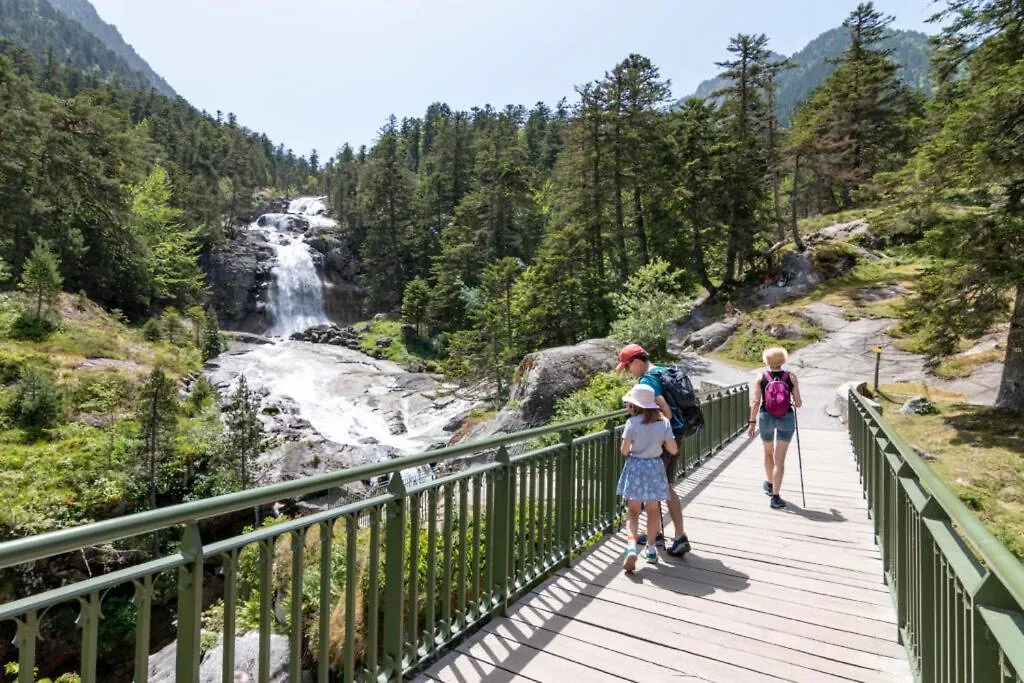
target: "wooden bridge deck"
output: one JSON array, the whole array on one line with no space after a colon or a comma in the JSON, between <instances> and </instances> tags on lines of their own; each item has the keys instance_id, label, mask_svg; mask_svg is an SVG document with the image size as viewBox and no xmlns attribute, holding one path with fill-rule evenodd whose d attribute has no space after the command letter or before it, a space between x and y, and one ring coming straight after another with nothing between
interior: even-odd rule
<instances>
[{"instance_id":1,"label":"wooden bridge deck","mask_svg":"<svg viewBox=\"0 0 1024 683\"><path fill-rule=\"evenodd\" d=\"M677 680L742 681L913 681L902 645L898 644L893 603L882 581L882 563L875 545L846 431L802 430L802 440L807 509L801 507L795 443L791 451L783 493L788 509L772 510L760 488L763 479L761 443L741 437L678 486L694 551L681 560L662 554L659 564L648 565L641 559L633 576L621 571L624 532L609 537L542 584L418 677L422 681L647 681Z\"/></svg>"}]
</instances>

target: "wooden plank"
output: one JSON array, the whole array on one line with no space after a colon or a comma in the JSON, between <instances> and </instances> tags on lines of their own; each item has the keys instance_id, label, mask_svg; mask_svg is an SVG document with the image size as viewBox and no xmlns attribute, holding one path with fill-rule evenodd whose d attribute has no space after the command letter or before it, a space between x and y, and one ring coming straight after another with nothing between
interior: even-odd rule
<instances>
[{"instance_id":1,"label":"wooden plank","mask_svg":"<svg viewBox=\"0 0 1024 683\"><path fill-rule=\"evenodd\" d=\"M663 562L653 566L643 566L633 575L628 575L621 570L617 553L615 561L610 563L596 557L576 564L564 573L579 578L583 578L608 586L623 582L650 587L656 591L669 590L703 590L710 589L728 595L741 595L745 598L763 598L774 605L773 609L783 608L797 612L807 611L828 618L828 613L833 613L831 618L848 619L868 620L894 625L896 620L891 601L887 604L881 603L874 604L827 596L776 585L770 585L706 571L684 574Z\"/></svg>"},{"instance_id":2,"label":"wooden plank","mask_svg":"<svg viewBox=\"0 0 1024 683\"><path fill-rule=\"evenodd\" d=\"M480 660L456 650L451 652L424 672L413 678L414 683L422 683L426 681L438 681L444 683L476 683L480 682L495 683L536 683L535 679L530 679L502 669L486 661Z\"/></svg>"},{"instance_id":3,"label":"wooden plank","mask_svg":"<svg viewBox=\"0 0 1024 683\"><path fill-rule=\"evenodd\" d=\"M885 658L865 653L854 653L853 659L859 659L861 666L838 660L850 651L807 639L790 638L789 643L801 645L795 648L757 638L753 638L653 612L640 606L641 614L636 614L636 607L579 598L553 611L536 599L528 601L510 611L509 618L590 642L611 650L639 658L647 657L647 643L677 652L660 652L655 659L659 665L666 665L681 653L727 662L737 659L734 652L744 652L756 657L757 665L758 671L770 670L774 676L794 680L827 680L833 676L857 680L864 680L883 671L889 663ZM694 670L703 675L707 673L698 667Z\"/></svg>"},{"instance_id":4,"label":"wooden plank","mask_svg":"<svg viewBox=\"0 0 1024 683\"><path fill-rule=\"evenodd\" d=\"M541 683L560 683L569 678L580 677L588 682L605 682L610 683L623 680L622 676L617 676L556 655L548 651L551 647L551 643L543 650L483 630L456 646L457 651L494 666ZM639 680L638 675L625 680Z\"/></svg>"},{"instance_id":5,"label":"wooden plank","mask_svg":"<svg viewBox=\"0 0 1024 683\"><path fill-rule=\"evenodd\" d=\"M759 488L763 475L760 441L733 443L676 486L687 502L684 514L694 551L682 560L662 555L662 562L627 576L620 569L623 533L607 538L511 607L507 616L493 621L424 673L424 680L465 681L562 681L573 676L586 681L687 679L725 681L776 679L798 681L912 681L903 647L896 640L895 616L889 592L881 580L881 562L846 432L807 429L802 433L807 510L772 511ZM795 500L799 495L799 481L791 450L783 496Z\"/></svg>"}]
</instances>

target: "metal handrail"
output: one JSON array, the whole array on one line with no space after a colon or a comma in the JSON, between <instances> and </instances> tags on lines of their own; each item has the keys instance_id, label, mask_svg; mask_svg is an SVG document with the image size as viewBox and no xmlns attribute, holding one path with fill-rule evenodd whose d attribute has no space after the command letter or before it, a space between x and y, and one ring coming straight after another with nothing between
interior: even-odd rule
<instances>
[{"instance_id":1,"label":"metal handrail","mask_svg":"<svg viewBox=\"0 0 1024 683\"><path fill-rule=\"evenodd\" d=\"M38 640L59 613L76 612L81 635L79 672L84 683L95 683L103 677L102 650L122 643L102 643L104 599L131 591L135 622L134 681L146 683L154 609L168 601L168 584L157 581L176 572L176 682L193 682L198 675L211 567L222 575L214 586L222 597L223 681L232 681L240 599L258 602L260 681L269 676L271 631L288 631L290 680L299 680L304 653L314 653L318 680L396 680L444 653L450 645L501 611L601 535L618 529L624 507L614 491L622 458L617 448L624 410L593 417L519 432L332 473L140 513L0 544L0 568L41 560L82 548L172 528L181 529L180 542L165 554L132 566L0 603L0 622L14 622L19 683L33 683ZM201 538L199 521L471 453L494 454L488 461L407 488L402 477L396 475L379 495L206 543ZM683 441L681 462L684 476L738 435L746 426L748 387L744 384L698 394L707 421L703 431ZM284 604L274 576L290 567L288 625L282 623ZM311 603L302 589L312 579L319 597ZM597 424L602 430L577 437L579 430ZM545 445L535 439L557 434L557 443ZM525 452L510 455L514 444L526 444ZM344 578L335 579L334 567L344 567ZM341 624L331 627L339 608Z\"/></svg>"},{"instance_id":2,"label":"metal handrail","mask_svg":"<svg viewBox=\"0 0 1024 683\"><path fill-rule=\"evenodd\" d=\"M380 462L362 465L349 469L217 496L23 538L0 543L0 569L91 546L149 533L174 526L198 521L313 493L427 464L453 459L462 455L495 449L502 446L603 422L623 415L625 411L614 411L595 417L545 426Z\"/></svg>"},{"instance_id":3,"label":"metal handrail","mask_svg":"<svg viewBox=\"0 0 1024 683\"><path fill-rule=\"evenodd\" d=\"M1010 593L1018 604L1024 606L1024 565L988 529L984 524L935 473L865 399L855 392L851 391L853 398L873 420L898 449L903 462L910 466L918 480L954 523L962 536L976 552L980 558Z\"/></svg>"},{"instance_id":4,"label":"metal handrail","mask_svg":"<svg viewBox=\"0 0 1024 683\"><path fill-rule=\"evenodd\" d=\"M895 602L900 635L918 680L1011 681L1024 682L1024 567L961 501L883 418L868 400L851 390L848 397L849 430L877 542L881 551L885 579Z\"/></svg>"}]
</instances>

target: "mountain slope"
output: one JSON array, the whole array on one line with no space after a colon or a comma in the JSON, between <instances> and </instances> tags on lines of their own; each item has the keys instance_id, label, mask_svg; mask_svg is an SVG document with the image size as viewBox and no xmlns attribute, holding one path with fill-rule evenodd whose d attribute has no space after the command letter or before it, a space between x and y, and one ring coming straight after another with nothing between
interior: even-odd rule
<instances>
[{"instance_id":1,"label":"mountain slope","mask_svg":"<svg viewBox=\"0 0 1024 683\"><path fill-rule=\"evenodd\" d=\"M37 58L44 69L51 61L94 76L105 82L117 82L135 90L147 90L154 88L171 97L176 95L166 82L146 66L151 75L134 67L114 50L77 21L56 8L46 0L0 0L0 42L7 42L24 49ZM84 16L88 14L82 6L83 0L64 2ZM123 48L135 55L134 51L121 41ZM136 54L137 63L146 64ZM115 35L117 29L107 26Z\"/></svg>"},{"instance_id":2,"label":"mountain slope","mask_svg":"<svg viewBox=\"0 0 1024 683\"><path fill-rule=\"evenodd\" d=\"M172 87L158 74L150 66L123 38L115 26L104 22L88 0L49 0L50 4L61 13L74 20L123 60L132 70L142 73L159 92L173 98L176 94Z\"/></svg>"},{"instance_id":3,"label":"mountain slope","mask_svg":"<svg viewBox=\"0 0 1024 683\"><path fill-rule=\"evenodd\" d=\"M840 57L849 45L849 34L845 28L837 27L820 35L789 58L798 66L780 74L777 113L783 124L788 124L796 105L808 97L833 71L836 65L826 60ZM900 65L899 75L905 83L928 94L931 90L929 54L930 48L927 36L919 31L894 31L882 45L891 50L893 59ZM714 77L701 83L692 96L707 98L726 85L726 80ZM773 53L778 59L784 57Z\"/></svg>"}]
</instances>

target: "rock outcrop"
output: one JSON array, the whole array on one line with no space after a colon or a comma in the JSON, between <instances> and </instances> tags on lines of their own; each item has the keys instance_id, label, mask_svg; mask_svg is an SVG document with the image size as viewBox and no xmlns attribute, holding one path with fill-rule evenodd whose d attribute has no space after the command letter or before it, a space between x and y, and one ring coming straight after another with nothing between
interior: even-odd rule
<instances>
[{"instance_id":1,"label":"rock outcrop","mask_svg":"<svg viewBox=\"0 0 1024 683\"><path fill-rule=\"evenodd\" d=\"M259 669L259 631L251 631L235 638L234 671L234 683L251 683L258 680ZM287 636L275 634L270 634L270 667L268 679L271 683L288 683L289 643ZM173 643L149 657L149 682L154 683L174 683L176 676L175 662L176 654L176 643ZM202 655L197 683L221 683L224 654L222 637L214 647Z\"/></svg>"},{"instance_id":2,"label":"rock outcrop","mask_svg":"<svg viewBox=\"0 0 1024 683\"><path fill-rule=\"evenodd\" d=\"M203 261L211 294L211 304L217 312L221 328L261 334L272 325L268 308L268 295L272 280L272 268L276 252L262 233L242 229L233 240L209 254Z\"/></svg>"}]
</instances>

